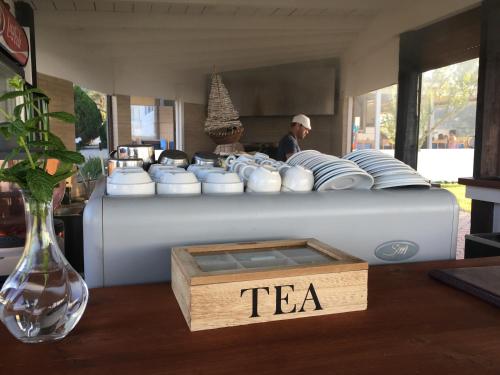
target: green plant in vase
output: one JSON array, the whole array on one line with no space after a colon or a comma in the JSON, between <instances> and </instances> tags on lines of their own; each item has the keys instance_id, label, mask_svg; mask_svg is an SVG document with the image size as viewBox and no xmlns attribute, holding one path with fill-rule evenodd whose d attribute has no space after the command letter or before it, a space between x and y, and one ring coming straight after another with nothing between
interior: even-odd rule
<instances>
[{"instance_id":1,"label":"green plant in vase","mask_svg":"<svg viewBox=\"0 0 500 375\"><path fill-rule=\"evenodd\" d=\"M103 160L99 157L89 157L87 161L83 164L79 166L78 171L79 182L81 182L84 188L84 193L85 199L89 199L92 192L95 186L96 181L103 175Z\"/></svg>"},{"instance_id":2,"label":"green plant in vase","mask_svg":"<svg viewBox=\"0 0 500 375\"><path fill-rule=\"evenodd\" d=\"M65 337L76 325L83 314L88 298L88 289L82 278L67 261L58 246L53 228L52 199L54 187L77 171L75 165L83 162L84 158L80 153L67 150L60 138L50 132L49 119L53 118L70 123L74 122L74 116L65 112L48 112L49 98L38 88L29 88L21 77L16 76L8 81L13 90L0 96L0 102L14 98L18 103L10 114L0 110L7 121L0 123L0 134L7 139L14 139L17 145L5 159L0 168L0 180L16 183L22 190L25 204L26 220L26 239L23 253L15 269L6 281L0 292L0 319L12 334L21 341L31 343L55 340ZM52 174L47 172L48 164L57 161L57 170Z\"/></svg>"}]
</instances>

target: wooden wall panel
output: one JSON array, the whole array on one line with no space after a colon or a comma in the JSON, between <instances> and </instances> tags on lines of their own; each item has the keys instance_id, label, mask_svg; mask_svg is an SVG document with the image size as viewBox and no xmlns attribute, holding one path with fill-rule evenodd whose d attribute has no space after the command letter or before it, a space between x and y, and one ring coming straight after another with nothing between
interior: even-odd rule
<instances>
[{"instance_id":1,"label":"wooden wall panel","mask_svg":"<svg viewBox=\"0 0 500 375\"><path fill-rule=\"evenodd\" d=\"M184 150L190 158L196 151L214 151L216 146L214 142L204 133L204 125L206 117L206 106L201 104L188 103L184 103Z\"/></svg>"},{"instance_id":2,"label":"wooden wall panel","mask_svg":"<svg viewBox=\"0 0 500 375\"><path fill-rule=\"evenodd\" d=\"M169 141L174 141L174 107L160 106L159 109L159 133L161 139L165 139Z\"/></svg>"},{"instance_id":3,"label":"wooden wall panel","mask_svg":"<svg viewBox=\"0 0 500 375\"><path fill-rule=\"evenodd\" d=\"M63 111L74 114L74 100L73 83L69 81L40 73L38 73L38 87L44 91L50 98L49 109L51 111ZM62 122L62 121L51 119L50 121L51 131L62 139L67 148L74 151L76 147L75 140L75 125Z\"/></svg>"},{"instance_id":4,"label":"wooden wall panel","mask_svg":"<svg viewBox=\"0 0 500 375\"><path fill-rule=\"evenodd\" d=\"M419 39L419 46L420 50L418 59L421 71L425 71L468 60L479 57L479 51L481 35L481 8L479 7L452 17L417 31Z\"/></svg>"},{"instance_id":5,"label":"wooden wall panel","mask_svg":"<svg viewBox=\"0 0 500 375\"><path fill-rule=\"evenodd\" d=\"M476 136L474 170L474 178L495 177L500 177L500 102L499 98L500 86L500 1L485 0L482 6L482 32L477 104L476 123Z\"/></svg>"},{"instance_id":6,"label":"wooden wall panel","mask_svg":"<svg viewBox=\"0 0 500 375\"><path fill-rule=\"evenodd\" d=\"M315 149L322 152L339 156L342 152L342 141L341 137L342 129L336 125L336 116L310 116L311 122L312 130L306 139L299 142L301 149ZM275 116L273 117L247 117L241 118L245 130L241 139L241 143L277 143L289 130L291 116Z\"/></svg>"},{"instance_id":7,"label":"wooden wall panel","mask_svg":"<svg viewBox=\"0 0 500 375\"><path fill-rule=\"evenodd\" d=\"M114 118L116 122L117 134L116 146L123 145L131 143L132 139L131 128L131 110L130 106L131 104L130 97L125 95L116 95L116 112Z\"/></svg>"}]
</instances>

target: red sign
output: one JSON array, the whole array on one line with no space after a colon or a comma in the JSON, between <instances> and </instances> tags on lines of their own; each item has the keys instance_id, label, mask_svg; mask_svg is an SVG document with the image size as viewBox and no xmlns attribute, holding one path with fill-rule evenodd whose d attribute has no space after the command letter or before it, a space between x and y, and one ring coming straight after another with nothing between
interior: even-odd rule
<instances>
[{"instance_id":1,"label":"red sign","mask_svg":"<svg viewBox=\"0 0 500 375\"><path fill-rule=\"evenodd\" d=\"M17 22L15 18L11 13L8 6L0 0L0 45L17 61L23 66L27 64L29 56L29 46L26 34L24 30Z\"/></svg>"}]
</instances>

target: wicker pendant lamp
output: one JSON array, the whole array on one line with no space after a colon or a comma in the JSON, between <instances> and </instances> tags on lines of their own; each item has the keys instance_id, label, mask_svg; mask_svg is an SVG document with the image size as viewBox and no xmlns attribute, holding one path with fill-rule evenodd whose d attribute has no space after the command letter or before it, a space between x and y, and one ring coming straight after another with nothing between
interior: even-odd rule
<instances>
[{"instance_id":1,"label":"wicker pendant lamp","mask_svg":"<svg viewBox=\"0 0 500 375\"><path fill-rule=\"evenodd\" d=\"M242 134L244 129L239 119L239 115L233 105L227 89L224 85L219 74L217 74L214 67L214 71L212 75L210 91L208 102L208 114L205 123L205 131L212 139L217 144L228 144L238 142Z\"/></svg>"}]
</instances>

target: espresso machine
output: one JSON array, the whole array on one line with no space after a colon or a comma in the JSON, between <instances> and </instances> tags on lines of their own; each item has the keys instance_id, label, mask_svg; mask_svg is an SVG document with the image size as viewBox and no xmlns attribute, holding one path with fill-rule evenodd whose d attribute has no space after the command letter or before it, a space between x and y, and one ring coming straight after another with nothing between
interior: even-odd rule
<instances>
[{"instance_id":1,"label":"espresso machine","mask_svg":"<svg viewBox=\"0 0 500 375\"><path fill-rule=\"evenodd\" d=\"M132 167L141 167L148 171L151 164L155 162L154 146L149 145L132 144L128 145L119 145L116 151L111 152L110 157L108 160L108 175L110 175L115 168Z\"/></svg>"}]
</instances>

